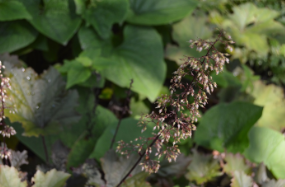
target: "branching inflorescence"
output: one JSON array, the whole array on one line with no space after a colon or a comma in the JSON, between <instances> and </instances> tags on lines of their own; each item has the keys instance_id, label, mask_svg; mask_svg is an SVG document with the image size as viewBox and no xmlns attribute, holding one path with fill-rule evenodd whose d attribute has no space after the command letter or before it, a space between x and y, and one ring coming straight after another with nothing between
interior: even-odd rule
<instances>
[{"instance_id":1,"label":"branching inflorescence","mask_svg":"<svg viewBox=\"0 0 285 187\"><path fill-rule=\"evenodd\" d=\"M215 41L209 41L200 39L196 40L190 40L190 48L196 47L199 52L203 50L207 50L207 54L198 58L190 57L183 58L184 63L174 72L174 75L171 81L170 89L171 95L163 95L156 100L158 112L151 111L153 112L142 117L139 124L142 126L142 131L145 131L148 123L152 122L156 123L153 129L155 132L153 137L147 138L137 138L133 144L133 142L127 143L120 140L117 151L124 155L128 155L134 150L138 152L140 157L137 163L141 162L142 170L149 172L157 172L159 168L159 159L162 155L170 162L175 161L180 152L177 144L181 139L185 139L191 137L192 131L196 129L195 123L200 116L199 109L200 107L204 108L207 103L207 94L211 94L217 86L210 75L214 71L218 74L223 71L223 67L225 63L229 63L228 54L219 52L215 46L220 41L228 50L232 51L232 47L229 45L234 43L229 35L227 35L224 31L220 31ZM181 80L186 76L191 76L192 80L188 83ZM158 159L151 159L150 154L154 151ZM172 136L173 142L173 146L167 146L167 144ZM145 158L142 163L141 161L144 156ZM122 182L126 179L124 178L121 182ZM188 114L185 112L188 110Z\"/></svg>"},{"instance_id":2,"label":"branching inflorescence","mask_svg":"<svg viewBox=\"0 0 285 187\"><path fill-rule=\"evenodd\" d=\"M16 132L13 127L8 126L4 121L5 117L4 111L6 107L5 106L5 100L9 99L6 93L6 89L11 89L9 82L10 79L7 77L3 77L3 72L2 72L5 68L5 66L0 62L0 81L1 79L0 88L0 101L1 105L0 112L0 135L2 135L5 142L5 137L9 137L16 134ZM4 143L4 144L1 145L0 150L0 157L3 158L7 159L10 155L11 154Z\"/></svg>"}]
</instances>

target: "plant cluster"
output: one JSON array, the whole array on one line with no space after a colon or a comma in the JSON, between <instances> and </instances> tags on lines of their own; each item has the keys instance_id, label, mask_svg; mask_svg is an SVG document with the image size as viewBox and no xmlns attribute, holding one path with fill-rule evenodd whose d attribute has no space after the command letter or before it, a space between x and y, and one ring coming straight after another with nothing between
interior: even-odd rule
<instances>
[{"instance_id":1,"label":"plant cluster","mask_svg":"<svg viewBox=\"0 0 285 187\"><path fill-rule=\"evenodd\" d=\"M1 63L0 116L0 139L1 143L0 176L0 186L34 186L65 187L108 186L135 187L208 186L254 186L267 187L284 186L285 171L284 156L285 101L283 88L284 78L285 41L284 2L278 1L235 1L225 0L207 1L185 0L106 0L102 1L90 0L0 0L0 59ZM254 166L261 166L267 172L261 172ZM116 146L123 156L118 156L115 151ZM256 178L266 173L268 177ZM275 81L278 85L268 84ZM219 32L212 28L218 28Z\"/></svg>"}]
</instances>

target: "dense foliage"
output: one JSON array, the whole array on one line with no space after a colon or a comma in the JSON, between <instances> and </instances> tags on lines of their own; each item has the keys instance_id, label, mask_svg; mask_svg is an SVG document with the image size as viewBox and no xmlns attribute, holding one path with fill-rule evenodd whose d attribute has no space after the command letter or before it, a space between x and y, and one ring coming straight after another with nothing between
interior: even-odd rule
<instances>
[{"instance_id":1,"label":"dense foliage","mask_svg":"<svg viewBox=\"0 0 285 187\"><path fill-rule=\"evenodd\" d=\"M53 187L68 186L117 186L127 174L126 180L120 186L133 187L163 186L229 186L236 187L253 186L270 187L285 186L285 142L283 133L285 128L285 102L284 98L285 68L285 5L283 1L262 1L254 0L249 2L224 0L202 1L188 0L5 0L0 0L0 57L2 74L0 90L1 94L0 155L4 158L0 162L0 185L5 186L48 186ZM161 112L157 104L164 104L163 110L175 109L173 102L153 104L162 93L166 99L174 88L170 80L180 79L182 85L192 84L200 75L194 73L193 76L184 74L183 64L188 57L202 59L209 55L204 44L215 40L217 35L222 30L226 31L234 42L229 46L225 43L212 43L215 48L224 54L228 53L230 63L225 66L223 72L217 75L223 68L211 74L213 81L217 83L217 87L201 96L209 99L197 108L197 119L190 119L192 137L184 140L170 136L162 146L171 148L176 142L181 153L174 162L170 163L165 151L159 159L160 169L154 174L144 173L139 165L127 175L140 156L136 150L126 158L114 152L120 142L129 142L137 139L138 145L153 138L153 128L158 126L154 118L155 123L145 123L145 132L138 125L143 114L151 118ZM188 110L177 111L176 119L187 119ZM198 79L193 93L198 93L205 82ZM203 42L191 48L188 40ZM186 101L196 106L196 100L190 97ZM190 68L205 67L203 63L197 65L192 63ZM155 152L149 152L146 159L155 157ZM172 125L173 119L169 119L164 122ZM174 124L173 128L181 128Z\"/></svg>"}]
</instances>

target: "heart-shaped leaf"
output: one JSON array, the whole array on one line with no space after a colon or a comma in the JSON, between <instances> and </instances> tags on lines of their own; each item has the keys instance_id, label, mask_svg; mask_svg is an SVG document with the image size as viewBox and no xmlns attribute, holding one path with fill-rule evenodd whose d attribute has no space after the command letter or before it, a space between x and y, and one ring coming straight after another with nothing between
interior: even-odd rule
<instances>
[{"instance_id":1,"label":"heart-shaped leaf","mask_svg":"<svg viewBox=\"0 0 285 187\"><path fill-rule=\"evenodd\" d=\"M71 0L57 1L59 0L43 0L43 5L41 0L20 0L25 6L28 11L32 16L32 19L28 21L39 31L43 34L52 39L62 44L66 45L68 41L74 34L78 28L82 20L75 13L75 3Z\"/></svg>"},{"instance_id":2,"label":"heart-shaped leaf","mask_svg":"<svg viewBox=\"0 0 285 187\"><path fill-rule=\"evenodd\" d=\"M8 0L4 0L0 1L0 21L8 21L20 19L30 19L32 18L30 14L27 11L25 7L21 2Z\"/></svg>"},{"instance_id":3,"label":"heart-shaped leaf","mask_svg":"<svg viewBox=\"0 0 285 187\"><path fill-rule=\"evenodd\" d=\"M103 1L90 1L86 8L82 13L83 18L85 19L88 25L92 25L93 27L98 33L101 37L106 39L110 37L112 32L112 25L115 23L121 23L124 19L126 16L129 4L128 0L105 0Z\"/></svg>"},{"instance_id":4,"label":"heart-shaped leaf","mask_svg":"<svg viewBox=\"0 0 285 187\"><path fill-rule=\"evenodd\" d=\"M113 50L111 54L104 56L105 50L102 51L100 56L93 51L97 51L100 46L108 50L105 43L110 43L98 39L94 33L92 38L91 31L84 30L85 35L81 34L81 41L84 41L85 46L90 46L87 52L83 52L80 56L86 56L93 60L94 58L94 68L96 68L96 64L102 66L101 60L105 63L107 67L101 70L102 76L117 84L122 87L129 87L130 81L132 78L134 82L131 89L146 96L152 101L158 96L165 78L166 70L166 66L163 60L163 48L161 38L155 30L151 28L132 26L126 26L124 32L125 39L122 44ZM86 39L91 38L87 45Z\"/></svg>"},{"instance_id":5,"label":"heart-shaped leaf","mask_svg":"<svg viewBox=\"0 0 285 187\"><path fill-rule=\"evenodd\" d=\"M1 34L0 41L1 45L0 46L0 54L3 53L8 52L12 52L19 49L24 47L30 44L36 39L38 32L25 21L14 21L12 22L1 22L0 27L0 36Z\"/></svg>"},{"instance_id":6,"label":"heart-shaped leaf","mask_svg":"<svg viewBox=\"0 0 285 187\"><path fill-rule=\"evenodd\" d=\"M285 165L283 161L285 158L285 142L283 134L280 133L265 127L253 127L250 131L248 135L250 144L249 143L249 147L245 150L244 154L247 158L253 162L258 163L259 163L263 162L267 167L274 175L277 179L284 179L285 177Z\"/></svg>"},{"instance_id":7,"label":"heart-shaped leaf","mask_svg":"<svg viewBox=\"0 0 285 187\"><path fill-rule=\"evenodd\" d=\"M245 148L247 148L249 142L247 138L247 134L251 128L261 116L262 112L262 107L257 106L249 103L243 102L234 102L229 104L219 104L213 107L206 112L201 119L200 123L195 134L194 140L200 145L222 152L226 149L230 152L243 152Z\"/></svg>"},{"instance_id":8,"label":"heart-shaped leaf","mask_svg":"<svg viewBox=\"0 0 285 187\"><path fill-rule=\"evenodd\" d=\"M130 12L127 21L132 23L146 25L159 25L173 23L171 22L177 21L190 14L195 9L197 4L196 1L192 0L181 0L177 1L167 0L130 0L131 11Z\"/></svg>"}]
</instances>

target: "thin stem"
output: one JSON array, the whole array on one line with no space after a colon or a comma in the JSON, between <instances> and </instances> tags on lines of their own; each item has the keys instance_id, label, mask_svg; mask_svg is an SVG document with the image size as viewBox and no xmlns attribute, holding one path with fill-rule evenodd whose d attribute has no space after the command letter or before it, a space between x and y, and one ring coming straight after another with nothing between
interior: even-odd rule
<instances>
[{"instance_id":1,"label":"thin stem","mask_svg":"<svg viewBox=\"0 0 285 187\"><path fill-rule=\"evenodd\" d=\"M46 163L49 163L49 159L48 152L45 140L44 136L41 135L41 137L44 149L46 159Z\"/></svg>"},{"instance_id":2,"label":"thin stem","mask_svg":"<svg viewBox=\"0 0 285 187\"><path fill-rule=\"evenodd\" d=\"M110 149L112 149L114 144L117 133L121 123L121 119L123 118L120 118L117 125L114 136L113 137L111 142Z\"/></svg>"},{"instance_id":3,"label":"thin stem","mask_svg":"<svg viewBox=\"0 0 285 187\"><path fill-rule=\"evenodd\" d=\"M116 187L119 187L126 179L136 167L140 162L142 158L143 158L146 153L146 149L140 156L136 162L126 175L124 177ZM154 144L159 138L160 134L159 133L153 141L152 141L148 147L152 147Z\"/></svg>"},{"instance_id":4,"label":"thin stem","mask_svg":"<svg viewBox=\"0 0 285 187\"><path fill-rule=\"evenodd\" d=\"M130 85L127 93L127 97L125 101L124 109L123 110L123 114L127 113L129 109L128 108L128 104L130 100L130 91L133 83L133 79L131 79ZM111 142L110 149L112 149L115 142L115 139L117 135L121 122L122 118L120 118L117 125L116 130Z\"/></svg>"}]
</instances>

